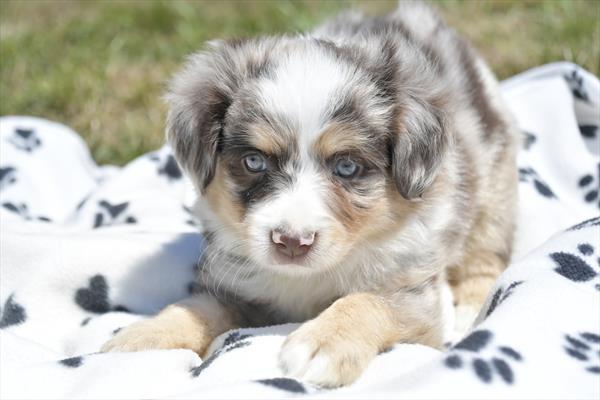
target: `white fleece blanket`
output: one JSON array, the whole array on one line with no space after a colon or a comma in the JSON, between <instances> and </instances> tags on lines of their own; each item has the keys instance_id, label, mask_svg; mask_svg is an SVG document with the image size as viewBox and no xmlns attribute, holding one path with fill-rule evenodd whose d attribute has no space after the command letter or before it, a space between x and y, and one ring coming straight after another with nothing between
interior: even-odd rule
<instances>
[{"instance_id":1,"label":"white fleece blanket","mask_svg":"<svg viewBox=\"0 0 600 400\"><path fill-rule=\"evenodd\" d=\"M0 203L1 239L0 258L0 397L5 398L275 398L300 396L324 398L551 398L596 399L600 397L600 226L599 210L600 86L598 79L572 64L560 63L535 69L503 82L503 92L521 127L525 138L520 155L520 196L517 241L513 262L499 279L469 336L443 352L417 345L400 344L378 356L353 386L327 391L283 376L277 365L277 354L286 334L296 327L288 325L228 332L213 342L211 355L203 360L190 350L152 351L136 353L98 354L100 346L118 330L186 296L193 287L194 271L202 238L188 209L195 196L180 172L168 147L142 156L122 168L96 166L80 136L61 124L30 117L4 117L0 119Z\"/></svg>"}]
</instances>

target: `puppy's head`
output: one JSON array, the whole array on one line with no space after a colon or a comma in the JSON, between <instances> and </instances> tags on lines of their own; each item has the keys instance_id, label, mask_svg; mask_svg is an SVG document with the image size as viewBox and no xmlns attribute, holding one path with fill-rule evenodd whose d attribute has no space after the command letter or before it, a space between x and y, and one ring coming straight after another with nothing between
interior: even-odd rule
<instances>
[{"instance_id":1,"label":"puppy's head","mask_svg":"<svg viewBox=\"0 0 600 400\"><path fill-rule=\"evenodd\" d=\"M399 221L410 215L413 201L427 192L435 177L446 143L441 98L425 56L409 46L399 46L388 41L362 48L341 47L326 41L302 37L298 38L270 38L212 43L207 51L192 56L183 70L174 79L167 97L170 107L167 132L177 158L200 192L209 209L205 222L219 244L232 252L243 255L264 266L286 271L308 271L342 265L350 252L377 240L376 236L399 228Z\"/></svg>"}]
</instances>

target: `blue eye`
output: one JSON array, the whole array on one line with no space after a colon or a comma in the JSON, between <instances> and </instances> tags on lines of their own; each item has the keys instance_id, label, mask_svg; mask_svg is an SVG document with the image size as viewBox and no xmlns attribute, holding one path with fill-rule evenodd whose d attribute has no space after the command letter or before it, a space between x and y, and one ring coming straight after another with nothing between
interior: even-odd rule
<instances>
[{"instance_id":1,"label":"blue eye","mask_svg":"<svg viewBox=\"0 0 600 400\"><path fill-rule=\"evenodd\" d=\"M347 159L343 159L336 162L335 168L335 174L341 177L346 178L350 178L354 176L359 172L360 168L358 164L351 160Z\"/></svg>"},{"instance_id":2,"label":"blue eye","mask_svg":"<svg viewBox=\"0 0 600 400\"><path fill-rule=\"evenodd\" d=\"M256 173L265 171L267 168L267 163L264 157L257 153L253 153L244 157L243 161L245 166L248 171Z\"/></svg>"}]
</instances>

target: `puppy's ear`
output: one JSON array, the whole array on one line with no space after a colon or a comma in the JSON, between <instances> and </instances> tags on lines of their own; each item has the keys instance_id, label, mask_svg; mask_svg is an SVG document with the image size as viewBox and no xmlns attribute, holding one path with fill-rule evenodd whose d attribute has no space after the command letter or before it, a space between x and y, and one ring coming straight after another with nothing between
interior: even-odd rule
<instances>
[{"instance_id":1,"label":"puppy's ear","mask_svg":"<svg viewBox=\"0 0 600 400\"><path fill-rule=\"evenodd\" d=\"M446 152L448 137L445 126L443 112L438 108L429 103L424 99L412 98L405 102L400 112L400 118L397 131L392 138L392 175L398 192L405 198L410 200L421 196L434 180L442 160Z\"/></svg>"},{"instance_id":2,"label":"puppy's ear","mask_svg":"<svg viewBox=\"0 0 600 400\"><path fill-rule=\"evenodd\" d=\"M390 99L394 111L391 122L390 152L391 176L399 193L407 200L421 197L434 180L447 149L450 136L446 124L445 111L448 107L449 97L444 85L440 84L439 67L436 60L432 60L423 50L408 41L397 40L392 35L381 42L381 51L371 54L371 71L384 96Z\"/></svg>"},{"instance_id":3,"label":"puppy's ear","mask_svg":"<svg viewBox=\"0 0 600 400\"><path fill-rule=\"evenodd\" d=\"M188 60L184 67L172 80L165 98L169 107L166 132L168 140L179 163L202 192L206 188L214 176L219 145L227 113L236 93L246 80L259 69L265 59L264 47L249 40L237 40L233 41L215 41L208 43L208 50L192 55Z\"/></svg>"}]
</instances>

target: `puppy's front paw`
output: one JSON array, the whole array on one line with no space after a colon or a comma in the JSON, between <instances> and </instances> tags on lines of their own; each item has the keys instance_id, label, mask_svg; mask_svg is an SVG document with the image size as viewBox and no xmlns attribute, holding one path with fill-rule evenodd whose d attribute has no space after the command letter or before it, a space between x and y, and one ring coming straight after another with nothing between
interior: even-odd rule
<instances>
[{"instance_id":1,"label":"puppy's front paw","mask_svg":"<svg viewBox=\"0 0 600 400\"><path fill-rule=\"evenodd\" d=\"M148 320L137 322L121 330L110 340L103 345L101 349L102 352L130 352L157 349L166 349L191 348L182 339L184 337L163 324L152 319Z\"/></svg>"},{"instance_id":2,"label":"puppy's front paw","mask_svg":"<svg viewBox=\"0 0 600 400\"><path fill-rule=\"evenodd\" d=\"M360 339L359 335L345 334L339 330L321 323L317 319L306 323L287 337L279 356L279 364L285 374L324 387L337 387L349 384L355 381L377 353L377 349L366 341Z\"/></svg>"}]
</instances>

